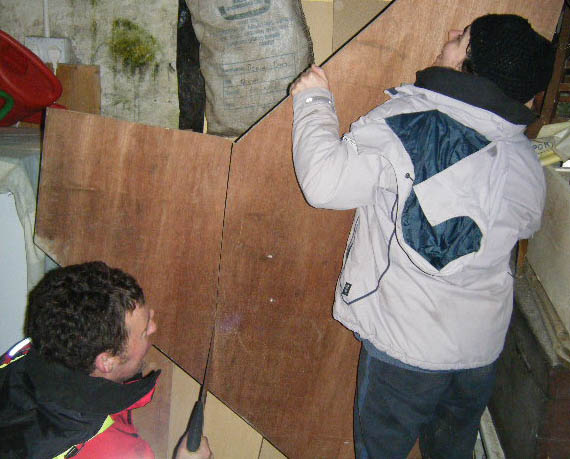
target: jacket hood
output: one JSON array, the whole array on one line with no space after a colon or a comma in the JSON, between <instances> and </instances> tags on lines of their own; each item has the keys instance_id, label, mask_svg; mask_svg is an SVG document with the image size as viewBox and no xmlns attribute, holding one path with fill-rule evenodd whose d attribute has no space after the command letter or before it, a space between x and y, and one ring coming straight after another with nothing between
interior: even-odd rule
<instances>
[{"instance_id":1,"label":"jacket hood","mask_svg":"<svg viewBox=\"0 0 570 459\"><path fill-rule=\"evenodd\" d=\"M144 378L125 384L87 375L67 368L59 364L47 361L32 348L24 361L26 372L38 403L53 403L66 409L94 414L106 415L119 412L131 407L152 390L161 371L153 371Z\"/></svg>"},{"instance_id":2,"label":"jacket hood","mask_svg":"<svg viewBox=\"0 0 570 459\"><path fill-rule=\"evenodd\" d=\"M150 401L159 372L153 372L146 377L130 383L122 384L90 376L47 361L32 348L26 356L11 363L0 371L0 457L13 458L26 457L32 459L56 456L73 445L85 442L95 435L108 415L144 405Z\"/></svg>"},{"instance_id":3,"label":"jacket hood","mask_svg":"<svg viewBox=\"0 0 570 459\"><path fill-rule=\"evenodd\" d=\"M471 74L460 72L446 67L430 67L416 73L416 79L415 86L433 91L461 101L473 106L487 110L514 124L527 126L537 119L537 115L521 103L507 96L497 85L486 78Z\"/></svg>"}]
</instances>

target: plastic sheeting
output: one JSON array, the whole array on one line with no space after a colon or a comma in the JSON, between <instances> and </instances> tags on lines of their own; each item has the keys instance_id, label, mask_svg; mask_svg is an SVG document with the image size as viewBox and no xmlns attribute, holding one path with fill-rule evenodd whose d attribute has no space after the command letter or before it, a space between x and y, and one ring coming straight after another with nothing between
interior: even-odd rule
<instances>
[{"instance_id":1,"label":"plastic sheeting","mask_svg":"<svg viewBox=\"0 0 570 459\"><path fill-rule=\"evenodd\" d=\"M39 171L40 139L40 130L32 128L2 128L0 132L0 193L10 192L14 195L16 210L24 231L27 271L27 285L29 290L40 280L44 273L46 257L43 251L36 246L33 241L36 206L36 197Z\"/></svg>"}]
</instances>

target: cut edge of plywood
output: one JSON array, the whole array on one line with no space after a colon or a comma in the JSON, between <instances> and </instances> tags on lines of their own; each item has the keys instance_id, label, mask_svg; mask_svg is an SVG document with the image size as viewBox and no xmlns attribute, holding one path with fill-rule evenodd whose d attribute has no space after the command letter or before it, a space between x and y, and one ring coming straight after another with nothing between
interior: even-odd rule
<instances>
[{"instance_id":1,"label":"cut edge of plywood","mask_svg":"<svg viewBox=\"0 0 570 459\"><path fill-rule=\"evenodd\" d=\"M71 110L94 114L100 114L101 110L101 95L100 68L96 65L87 65L59 64L57 68L57 78L61 81L63 89L62 95L56 102Z\"/></svg>"},{"instance_id":2,"label":"cut edge of plywood","mask_svg":"<svg viewBox=\"0 0 570 459\"><path fill-rule=\"evenodd\" d=\"M332 43L333 37L333 0L303 0L302 4L305 17L313 45L314 62L318 65L325 61L332 53L333 49Z\"/></svg>"},{"instance_id":3,"label":"cut edge of plywood","mask_svg":"<svg viewBox=\"0 0 570 459\"><path fill-rule=\"evenodd\" d=\"M145 359L145 371L161 369L162 373L159 379L153 400L146 406L133 411L134 423L143 438L148 441L155 452L157 458L173 457L174 451L186 429L191 411L199 396L201 386L198 382L158 348L153 346ZM204 434L208 439L210 447L216 458L249 459L257 458L266 459L286 459L283 454L248 423L212 393L207 393L204 415ZM165 431L164 425L168 426Z\"/></svg>"},{"instance_id":4,"label":"cut edge of plywood","mask_svg":"<svg viewBox=\"0 0 570 459\"><path fill-rule=\"evenodd\" d=\"M274 445L270 443L267 439L263 438L259 455L259 459L282 459L287 457L281 453Z\"/></svg>"},{"instance_id":5,"label":"cut edge of plywood","mask_svg":"<svg viewBox=\"0 0 570 459\"><path fill-rule=\"evenodd\" d=\"M392 3L392 0L359 0L355 1L338 1L334 2L333 17L332 40L332 50L335 51L339 49L353 38L364 28L371 22L387 7Z\"/></svg>"}]
</instances>

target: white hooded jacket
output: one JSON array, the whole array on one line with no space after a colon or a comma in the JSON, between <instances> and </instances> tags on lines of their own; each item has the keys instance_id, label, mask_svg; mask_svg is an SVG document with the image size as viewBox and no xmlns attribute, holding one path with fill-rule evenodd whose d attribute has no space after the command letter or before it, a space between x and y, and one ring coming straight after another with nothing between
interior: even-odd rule
<instances>
[{"instance_id":1,"label":"white hooded jacket","mask_svg":"<svg viewBox=\"0 0 570 459\"><path fill-rule=\"evenodd\" d=\"M429 370L448 370L480 367L492 363L500 354L512 312L513 280L509 268L510 252L518 239L528 238L539 228L545 193L544 173L523 130L533 117L523 105L506 97L495 85L483 79L441 68L432 68L420 73L422 84L402 86L391 94L392 100L378 107L352 125L351 131L340 139L332 95L324 89L310 89L297 94L294 99L293 149L296 174L306 199L312 206L333 209L357 209L336 291L334 317L382 352L406 364ZM481 99L479 107L456 98L472 102Z\"/></svg>"}]
</instances>

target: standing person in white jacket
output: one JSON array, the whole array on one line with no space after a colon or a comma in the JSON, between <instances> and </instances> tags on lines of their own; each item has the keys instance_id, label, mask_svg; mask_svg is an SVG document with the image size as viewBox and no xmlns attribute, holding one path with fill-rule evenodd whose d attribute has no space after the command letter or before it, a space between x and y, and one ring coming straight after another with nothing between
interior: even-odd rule
<instances>
[{"instance_id":1,"label":"standing person in white jacket","mask_svg":"<svg viewBox=\"0 0 570 459\"><path fill-rule=\"evenodd\" d=\"M353 124L350 132L339 139L337 118L325 71L314 65L291 86L294 103L293 147L295 170L306 200L313 206L334 209L357 209L336 291L334 315L362 341L354 414L355 446L357 458L406 458L419 435L423 458L471 458L481 415L493 391L496 361L502 349L512 310L512 274L509 268L510 253L517 240L530 237L539 227L545 194L544 174L523 131L536 117L524 104L545 88L551 76L554 53L551 43L534 31L526 19L512 15L489 15L479 18L462 31L450 31L448 40L433 66L417 73L417 82L388 91L392 98Z\"/></svg>"}]
</instances>

